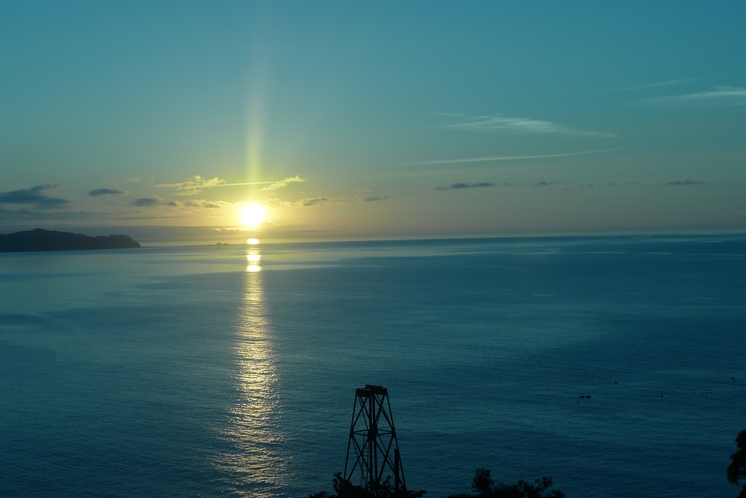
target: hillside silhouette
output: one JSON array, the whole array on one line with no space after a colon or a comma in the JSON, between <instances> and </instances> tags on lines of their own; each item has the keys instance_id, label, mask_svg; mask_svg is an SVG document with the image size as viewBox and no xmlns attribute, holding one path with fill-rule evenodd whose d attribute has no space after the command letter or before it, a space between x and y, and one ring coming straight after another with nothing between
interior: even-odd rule
<instances>
[{"instance_id":1,"label":"hillside silhouette","mask_svg":"<svg viewBox=\"0 0 746 498\"><path fill-rule=\"evenodd\" d=\"M32 230L16 232L9 234L0 234L0 252L23 252L46 251L91 250L134 248L141 247L139 243L126 235L115 235L91 237L81 234L48 230L38 228Z\"/></svg>"}]
</instances>

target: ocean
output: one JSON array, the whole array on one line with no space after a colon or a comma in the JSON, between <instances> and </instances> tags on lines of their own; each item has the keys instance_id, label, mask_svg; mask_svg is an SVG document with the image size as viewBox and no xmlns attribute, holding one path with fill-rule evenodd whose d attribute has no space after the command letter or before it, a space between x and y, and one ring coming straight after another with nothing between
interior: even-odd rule
<instances>
[{"instance_id":1,"label":"ocean","mask_svg":"<svg viewBox=\"0 0 746 498\"><path fill-rule=\"evenodd\" d=\"M724 474L739 431L746 429L746 235L658 236L520 238L161 247L109 251L0 254L0 497L300 497L331 488L331 475L344 469L355 389L369 383L387 387L408 488L427 490L430 498L469 491L475 468L487 467L498 482L549 476L568 497L727 497L739 494Z\"/></svg>"}]
</instances>

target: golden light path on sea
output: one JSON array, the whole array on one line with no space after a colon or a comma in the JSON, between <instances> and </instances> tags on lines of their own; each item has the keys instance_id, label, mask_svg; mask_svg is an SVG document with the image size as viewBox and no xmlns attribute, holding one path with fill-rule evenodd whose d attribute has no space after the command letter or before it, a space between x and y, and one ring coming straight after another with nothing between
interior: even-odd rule
<instances>
[{"instance_id":1,"label":"golden light path on sea","mask_svg":"<svg viewBox=\"0 0 746 498\"><path fill-rule=\"evenodd\" d=\"M287 457L283 456L280 447L285 438L284 433L278 429L279 403L277 388L276 355L274 348L274 336L265 300L258 245L254 245L246 251L248 265L244 274L245 289L243 303L237 318L233 350L236 364L235 384L238 396L231 410L231 421L224 434L234 450L222 456L218 467L230 474L240 495L261 497L272 496L274 487L286 485Z\"/></svg>"}]
</instances>

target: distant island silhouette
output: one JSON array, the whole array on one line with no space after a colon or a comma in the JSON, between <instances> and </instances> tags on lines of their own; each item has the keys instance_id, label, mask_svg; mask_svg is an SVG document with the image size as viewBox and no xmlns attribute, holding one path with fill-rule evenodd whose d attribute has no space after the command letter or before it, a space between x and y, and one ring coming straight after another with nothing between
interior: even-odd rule
<instances>
[{"instance_id":1,"label":"distant island silhouette","mask_svg":"<svg viewBox=\"0 0 746 498\"><path fill-rule=\"evenodd\" d=\"M0 252L24 252L47 251L90 250L133 248L141 247L139 243L126 235L115 235L91 237L81 234L41 229L36 229L8 234L0 234Z\"/></svg>"}]
</instances>

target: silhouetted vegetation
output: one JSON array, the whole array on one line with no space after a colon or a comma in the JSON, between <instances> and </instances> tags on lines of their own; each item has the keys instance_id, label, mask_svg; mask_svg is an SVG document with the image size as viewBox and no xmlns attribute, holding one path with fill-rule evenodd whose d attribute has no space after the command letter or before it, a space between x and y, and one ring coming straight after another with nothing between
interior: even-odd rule
<instances>
[{"instance_id":1,"label":"silhouetted vegetation","mask_svg":"<svg viewBox=\"0 0 746 498\"><path fill-rule=\"evenodd\" d=\"M348 480L343 478L342 473L335 473L333 481L333 486L336 494L330 494L324 491L314 494L308 495L308 498L420 498L427 492L423 490L415 491L397 492L394 487L390 482L391 478L387 476L386 480L374 489L368 486L358 486L354 485Z\"/></svg>"},{"instance_id":2,"label":"silhouetted vegetation","mask_svg":"<svg viewBox=\"0 0 746 498\"><path fill-rule=\"evenodd\" d=\"M746 478L746 430L742 430L736 437L736 443L738 451L731 455L731 463L727 469L727 477L729 482L738 485L741 478ZM744 484L737 498L746 498L746 484Z\"/></svg>"},{"instance_id":3,"label":"silhouetted vegetation","mask_svg":"<svg viewBox=\"0 0 746 498\"><path fill-rule=\"evenodd\" d=\"M521 480L514 484L510 485L500 482L496 484L491 476L491 470L481 468L476 470L472 483L472 493L466 493L451 495L447 498L566 498L565 493L559 490L549 490L553 486L551 477L544 477L535 480L531 483ZM425 490L401 492L397 493L388 478L376 489L354 485L348 480L343 478L340 472L334 475L333 486L336 494L330 494L324 491L308 495L308 498L419 498L426 494ZM731 462L727 469L727 478L729 482L738 485L740 479L746 479L746 430L742 430L736 438L737 451L731 455ZM744 484L737 498L746 498L746 484Z\"/></svg>"},{"instance_id":4,"label":"silhouetted vegetation","mask_svg":"<svg viewBox=\"0 0 746 498\"><path fill-rule=\"evenodd\" d=\"M452 495L447 498L563 498L566 496L561 490L549 490L552 486L552 479L548 477L537 479L532 483L521 480L515 484L509 485L501 482L496 485L490 474L490 470L483 468L476 470L472 483L472 487L473 493Z\"/></svg>"}]
</instances>

